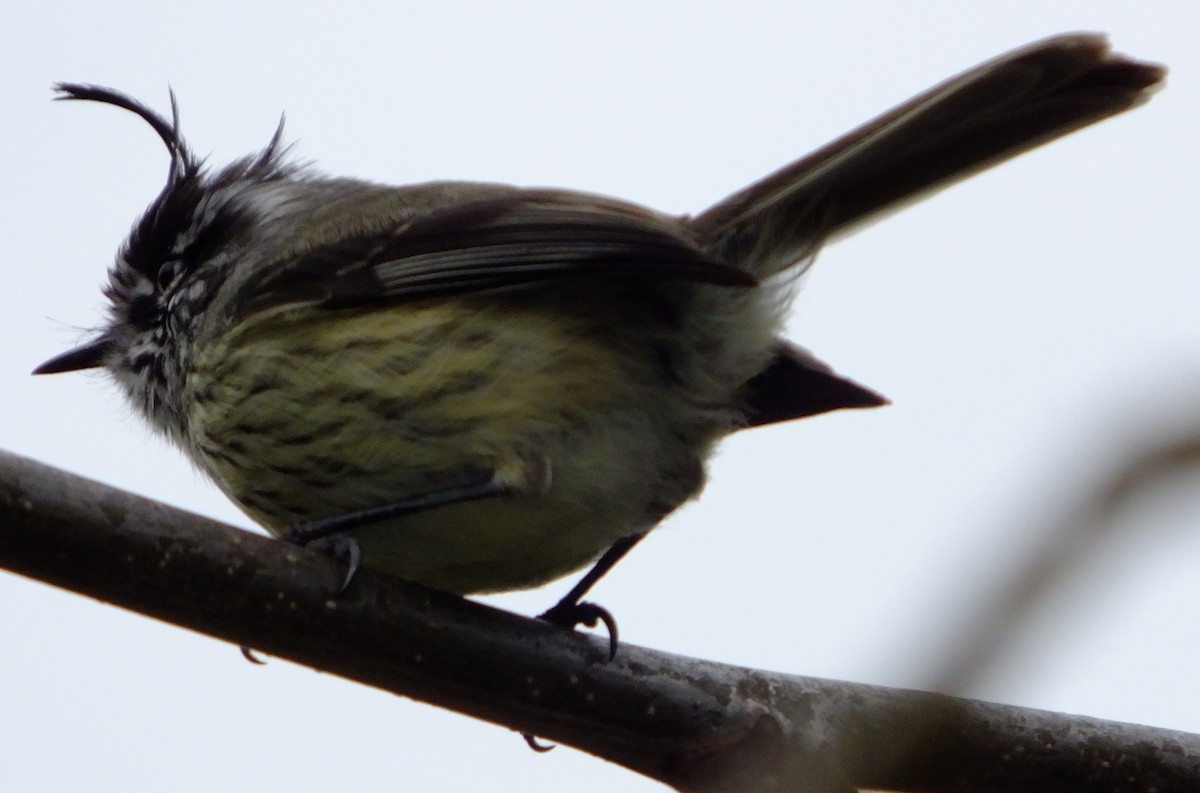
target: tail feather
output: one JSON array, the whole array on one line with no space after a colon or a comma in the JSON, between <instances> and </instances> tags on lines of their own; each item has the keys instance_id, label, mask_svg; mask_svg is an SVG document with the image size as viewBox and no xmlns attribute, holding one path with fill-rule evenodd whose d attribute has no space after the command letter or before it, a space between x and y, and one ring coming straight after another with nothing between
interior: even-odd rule
<instances>
[{"instance_id":1,"label":"tail feather","mask_svg":"<svg viewBox=\"0 0 1200 793\"><path fill-rule=\"evenodd\" d=\"M989 61L920 95L722 201L691 220L700 242L729 262L735 262L762 278L779 271L812 254L822 243L876 217L1044 143L1143 103L1164 77L1164 68L1111 53L1106 38L1097 34L1073 34L1051 38Z\"/></svg>"}]
</instances>

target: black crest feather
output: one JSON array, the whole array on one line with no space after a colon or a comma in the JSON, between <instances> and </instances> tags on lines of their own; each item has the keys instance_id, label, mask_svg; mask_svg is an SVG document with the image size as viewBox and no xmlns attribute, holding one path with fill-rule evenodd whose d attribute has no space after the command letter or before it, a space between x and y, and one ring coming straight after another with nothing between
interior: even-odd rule
<instances>
[{"instance_id":1,"label":"black crest feather","mask_svg":"<svg viewBox=\"0 0 1200 793\"><path fill-rule=\"evenodd\" d=\"M58 83L53 87L59 95L55 98L64 101L93 101L118 107L133 113L148 123L160 137L171 155L172 177L196 170L199 164L180 133L178 106L174 92L170 90L171 117L170 121L141 102L126 94L107 87L76 83Z\"/></svg>"}]
</instances>

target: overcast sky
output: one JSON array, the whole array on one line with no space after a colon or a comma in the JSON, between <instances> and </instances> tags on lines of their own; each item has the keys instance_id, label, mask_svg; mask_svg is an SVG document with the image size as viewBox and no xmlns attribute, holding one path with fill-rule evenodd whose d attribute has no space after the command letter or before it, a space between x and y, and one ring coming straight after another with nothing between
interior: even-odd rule
<instances>
[{"instance_id":1,"label":"overcast sky","mask_svg":"<svg viewBox=\"0 0 1200 793\"><path fill-rule=\"evenodd\" d=\"M50 103L52 80L112 84L165 111L168 82L178 93L185 135L217 164L263 146L284 110L297 154L327 171L396 183L457 178L572 187L614 195L673 212L694 212L937 81L1013 47L1066 30L1105 30L1119 50L1171 66L1168 88L1144 108L1058 142L897 215L823 252L795 306L789 334L841 370L891 397L893 406L748 432L723 445L704 496L671 518L595 591L631 643L772 670L895 686L924 686L975 613L1036 547L1038 530L1128 452L1200 424L1200 267L1195 254L1200 4L1107 2L718 3L503 4L359 4L334 13L330 3L107 3L10 4L0 32L0 152L5 180L0 362L4 376L0 447L246 527L250 523L181 458L144 430L101 376L28 377L31 367L75 342L101 318L100 282L130 224L163 184L167 155L147 126L110 108ZM655 784L566 748L536 756L511 732L274 660L266 668L245 664L234 647L8 574L0 574L0 766L6 789L26 791L396 790L651 791ZM970 693L986 699L1199 732L1200 501L1178 485L1127 513L1122 539L1078 568L1030 625L1004 645ZM540 612L571 584L492 600L521 613Z\"/></svg>"}]
</instances>

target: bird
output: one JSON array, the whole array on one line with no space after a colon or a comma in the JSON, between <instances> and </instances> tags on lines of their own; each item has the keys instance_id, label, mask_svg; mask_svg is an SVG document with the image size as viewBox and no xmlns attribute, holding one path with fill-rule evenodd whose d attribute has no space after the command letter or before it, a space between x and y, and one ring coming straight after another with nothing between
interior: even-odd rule
<instances>
[{"instance_id":1,"label":"bird","mask_svg":"<svg viewBox=\"0 0 1200 793\"><path fill-rule=\"evenodd\" d=\"M36 374L102 368L146 422L175 445L251 518L275 536L347 557L348 581L359 564L420 584L465 595L536 587L591 565L585 577L541 617L569 628L605 622L615 645L616 623L606 609L583 599L594 583L669 514L701 491L715 445L733 432L849 408L881 407L887 400L780 335L798 279L822 247L905 205L1058 137L1143 104L1164 80L1165 68L1113 53L1102 34L1059 35L1007 53L936 86L693 216L675 216L590 192L469 182L433 182L402 187L327 175L292 159L280 126L264 149L218 169L209 168L183 138L173 92L170 119L115 89L79 83L58 84L59 98L115 105L148 122L171 156L167 184L134 226L108 273L108 322L87 342L38 366Z\"/></svg>"}]
</instances>

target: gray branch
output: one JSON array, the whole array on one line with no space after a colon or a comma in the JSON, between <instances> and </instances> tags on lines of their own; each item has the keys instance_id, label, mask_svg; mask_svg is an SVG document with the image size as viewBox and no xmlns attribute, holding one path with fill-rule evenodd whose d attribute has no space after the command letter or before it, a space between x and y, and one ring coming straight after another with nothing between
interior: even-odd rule
<instances>
[{"instance_id":1,"label":"gray branch","mask_svg":"<svg viewBox=\"0 0 1200 793\"><path fill-rule=\"evenodd\" d=\"M857 787L937 793L994 791L1100 793L1200 790L1200 736L923 693L800 677L724 665L623 644L614 662L606 662L607 640L571 632L363 570L345 594L334 595L342 570L327 558L86 480L0 451L0 564L21 574L237 644L249 646L332 674L573 746L685 791L849 791Z\"/></svg>"}]
</instances>

